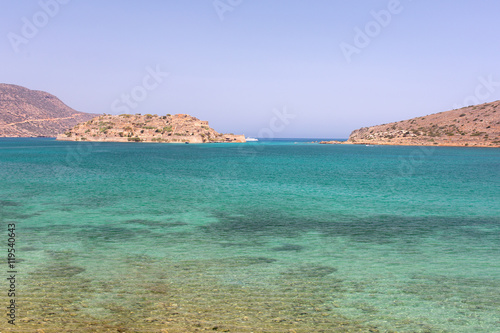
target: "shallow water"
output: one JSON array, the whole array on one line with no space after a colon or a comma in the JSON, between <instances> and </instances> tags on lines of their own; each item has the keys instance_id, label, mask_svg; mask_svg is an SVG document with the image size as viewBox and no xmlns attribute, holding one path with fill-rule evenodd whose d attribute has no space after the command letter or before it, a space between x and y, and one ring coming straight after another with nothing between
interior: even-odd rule
<instances>
[{"instance_id":1,"label":"shallow water","mask_svg":"<svg viewBox=\"0 0 500 333\"><path fill-rule=\"evenodd\" d=\"M51 139L1 139L0 144L0 225L16 223L17 272L17 324L14 331L5 318L0 323L1 332L57 331L62 326L68 331L157 332L231 331L236 332L500 332L500 188L499 184L500 150L472 148L317 145L291 141L238 144L208 144L200 145L58 142ZM0 304L9 304L5 292L1 293Z\"/></svg>"}]
</instances>

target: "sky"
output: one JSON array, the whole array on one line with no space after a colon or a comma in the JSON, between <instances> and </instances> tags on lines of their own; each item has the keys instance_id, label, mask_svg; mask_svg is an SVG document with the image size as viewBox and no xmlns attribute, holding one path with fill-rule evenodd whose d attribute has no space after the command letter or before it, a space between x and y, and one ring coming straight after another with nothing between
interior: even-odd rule
<instances>
[{"instance_id":1,"label":"sky","mask_svg":"<svg viewBox=\"0 0 500 333\"><path fill-rule=\"evenodd\" d=\"M498 25L499 0L362 0L358 1L330 0L295 1L291 0L146 0L142 1L122 0L30 0L16 1L0 0L0 83L15 84L52 93L75 110L97 114L148 113L161 115L184 113L209 121L211 127L220 132L271 138L345 138L357 128L402 120L461 107L500 99L500 29Z\"/></svg>"}]
</instances>

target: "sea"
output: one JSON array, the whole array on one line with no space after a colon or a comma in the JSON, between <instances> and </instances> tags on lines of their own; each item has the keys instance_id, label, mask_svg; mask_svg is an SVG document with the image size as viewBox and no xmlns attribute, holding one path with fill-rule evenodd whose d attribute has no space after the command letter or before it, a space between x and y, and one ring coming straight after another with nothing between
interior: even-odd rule
<instances>
[{"instance_id":1,"label":"sea","mask_svg":"<svg viewBox=\"0 0 500 333\"><path fill-rule=\"evenodd\" d=\"M182 144L63 142L48 138L0 138L0 249L4 258L0 271L0 332L305 332L500 332L500 148L334 145L311 143L319 139L285 139L243 143Z\"/></svg>"}]
</instances>

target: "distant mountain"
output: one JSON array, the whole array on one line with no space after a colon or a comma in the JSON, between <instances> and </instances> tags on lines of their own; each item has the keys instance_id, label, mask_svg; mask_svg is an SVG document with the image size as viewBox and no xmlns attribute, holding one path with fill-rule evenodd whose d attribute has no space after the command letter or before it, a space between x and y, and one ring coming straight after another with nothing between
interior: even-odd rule
<instances>
[{"instance_id":1,"label":"distant mountain","mask_svg":"<svg viewBox=\"0 0 500 333\"><path fill-rule=\"evenodd\" d=\"M86 113L76 111L66 105L56 97L48 93L41 91L31 90L20 86L8 84L0 84L0 137L55 137L59 134L64 132L79 123L91 119L98 115Z\"/></svg>"},{"instance_id":2,"label":"distant mountain","mask_svg":"<svg viewBox=\"0 0 500 333\"><path fill-rule=\"evenodd\" d=\"M186 114L180 114L161 116L148 114L146 115L137 115L123 114L121 115L102 115L83 123L77 125L63 134L57 136L57 140L76 141L130 142L193 143L228 142L246 142L245 135L222 134L209 127L208 121L204 121Z\"/></svg>"},{"instance_id":3,"label":"distant mountain","mask_svg":"<svg viewBox=\"0 0 500 333\"><path fill-rule=\"evenodd\" d=\"M386 124L358 129L352 132L346 143L361 144L413 145L434 145L457 146L500 147L500 101L488 103L453 110Z\"/></svg>"}]
</instances>

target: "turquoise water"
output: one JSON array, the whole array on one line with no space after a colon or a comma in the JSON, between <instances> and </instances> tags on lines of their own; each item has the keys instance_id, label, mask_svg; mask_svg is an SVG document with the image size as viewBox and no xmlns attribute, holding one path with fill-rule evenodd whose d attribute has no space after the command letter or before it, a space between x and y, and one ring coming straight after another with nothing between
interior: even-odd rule
<instances>
[{"instance_id":1,"label":"turquoise water","mask_svg":"<svg viewBox=\"0 0 500 333\"><path fill-rule=\"evenodd\" d=\"M6 244L8 223L16 223L17 271L17 325L14 330L2 317L0 331L27 332L42 328L45 332L60 332L62 326L69 332L184 332L207 331L249 332L500 332L500 149L472 148L329 145L309 144L300 140L238 144L167 144L58 142L52 139L1 139L0 144L0 219ZM2 292L0 304L7 304L6 292Z\"/></svg>"}]
</instances>

